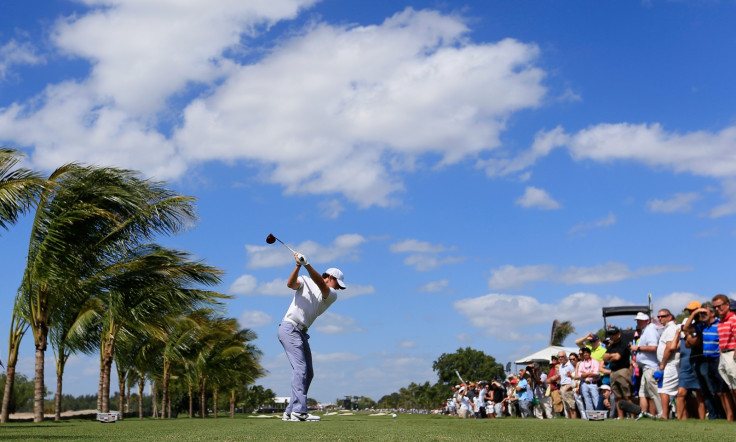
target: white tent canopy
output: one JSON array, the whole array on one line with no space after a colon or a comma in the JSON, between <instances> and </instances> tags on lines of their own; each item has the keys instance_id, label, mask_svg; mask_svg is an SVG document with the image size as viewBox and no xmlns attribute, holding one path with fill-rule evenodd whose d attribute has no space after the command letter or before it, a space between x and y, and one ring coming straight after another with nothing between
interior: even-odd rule
<instances>
[{"instance_id":1,"label":"white tent canopy","mask_svg":"<svg viewBox=\"0 0 736 442\"><path fill-rule=\"evenodd\" d=\"M522 365L529 364L535 362L549 362L552 355L557 355L559 351L563 351L568 354L572 352L578 352L580 348L574 347L553 346L549 346L544 348L526 356L515 361L515 365Z\"/></svg>"}]
</instances>

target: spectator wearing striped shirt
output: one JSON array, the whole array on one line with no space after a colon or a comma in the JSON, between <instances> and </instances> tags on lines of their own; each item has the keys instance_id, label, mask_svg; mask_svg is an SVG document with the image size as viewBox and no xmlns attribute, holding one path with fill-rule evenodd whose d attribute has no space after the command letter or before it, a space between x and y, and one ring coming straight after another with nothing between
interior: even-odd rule
<instances>
[{"instance_id":1,"label":"spectator wearing striped shirt","mask_svg":"<svg viewBox=\"0 0 736 442\"><path fill-rule=\"evenodd\" d=\"M734 360L734 349L736 349L736 316L730 309L730 300L725 294L719 294L713 297L712 302L720 319L718 326L720 358L719 363L719 372L726 383L730 393L730 401L727 409L724 405L728 420L734 421L734 398L736 398L736 360Z\"/></svg>"},{"instance_id":2,"label":"spectator wearing striped shirt","mask_svg":"<svg viewBox=\"0 0 736 442\"><path fill-rule=\"evenodd\" d=\"M720 356L718 332L718 325L720 321L711 302L706 302L698 309L692 311L690 316L683 327L683 329L687 335L687 340L693 349L691 360L703 394L708 412L708 419L722 419L727 417L724 408L730 401L730 393L718 370Z\"/></svg>"}]
</instances>

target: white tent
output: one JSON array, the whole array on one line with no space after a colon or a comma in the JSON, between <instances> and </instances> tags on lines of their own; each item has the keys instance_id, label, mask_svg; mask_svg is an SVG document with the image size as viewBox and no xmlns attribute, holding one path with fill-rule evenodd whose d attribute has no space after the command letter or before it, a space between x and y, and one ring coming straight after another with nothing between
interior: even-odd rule
<instances>
[{"instance_id":1,"label":"white tent","mask_svg":"<svg viewBox=\"0 0 736 442\"><path fill-rule=\"evenodd\" d=\"M572 352L578 352L580 348L574 347L553 346L549 346L526 356L515 361L515 365L524 365L529 364L533 362L549 362L552 355L557 355L559 351L563 351L568 354Z\"/></svg>"}]
</instances>

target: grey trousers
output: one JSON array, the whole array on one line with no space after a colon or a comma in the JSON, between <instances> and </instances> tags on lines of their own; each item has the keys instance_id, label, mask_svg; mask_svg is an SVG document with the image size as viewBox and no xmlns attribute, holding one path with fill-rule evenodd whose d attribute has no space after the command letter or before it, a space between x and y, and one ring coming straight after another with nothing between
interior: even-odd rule
<instances>
[{"instance_id":1,"label":"grey trousers","mask_svg":"<svg viewBox=\"0 0 736 442\"><path fill-rule=\"evenodd\" d=\"M293 412L302 413L308 413L307 400L307 395L309 387L314 376L311 350L308 341L309 335L298 329L296 325L286 321L279 324L278 334L278 338L284 349L292 368L291 393L291 399L285 410L289 414Z\"/></svg>"}]
</instances>

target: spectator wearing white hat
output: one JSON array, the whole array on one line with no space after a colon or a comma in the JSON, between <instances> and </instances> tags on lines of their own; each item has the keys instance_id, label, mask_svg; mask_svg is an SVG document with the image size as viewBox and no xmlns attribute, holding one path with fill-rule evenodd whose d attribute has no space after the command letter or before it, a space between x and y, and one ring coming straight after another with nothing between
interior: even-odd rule
<instances>
[{"instance_id":1,"label":"spectator wearing white hat","mask_svg":"<svg viewBox=\"0 0 736 442\"><path fill-rule=\"evenodd\" d=\"M612 418L616 417L616 412L615 401L613 393L609 384L602 384L599 388L599 393L602 400L602 405L604 410L608 411L608 417Z\"/></svg>"},{"instance_id":2,"label":"spectator wearing white hat","mask_svg":"<svg viewBox=\"0 0 736 442\"><path fill-rule=\"evenodd\" d=\"M463 384L460 389L456 398L458 418L469 419L473 414L472 410L473 406L470 401L467 395L467 387Z\"/></svg>"},{"instance_id":3,"label":"spectator wearing white hat","mask_svg":"<svg viewBox=\"0 0 736 442\"><path fill-rule=\"evenodd\" d=\"M660 334L656 326L651 321L648 315L640 311L635 318L637 325L637 329L642 331L637 345L631 345L631 353L636 352L636 361L642 373L639 391L639 405L644 411L648 411L651 415L660 416L662 413L662 406L660 397L657 390L657 382L654 378L654 372L658 370L659 366L659 361L657 357L657 351Z\"/></svg>"}]
</instances>

